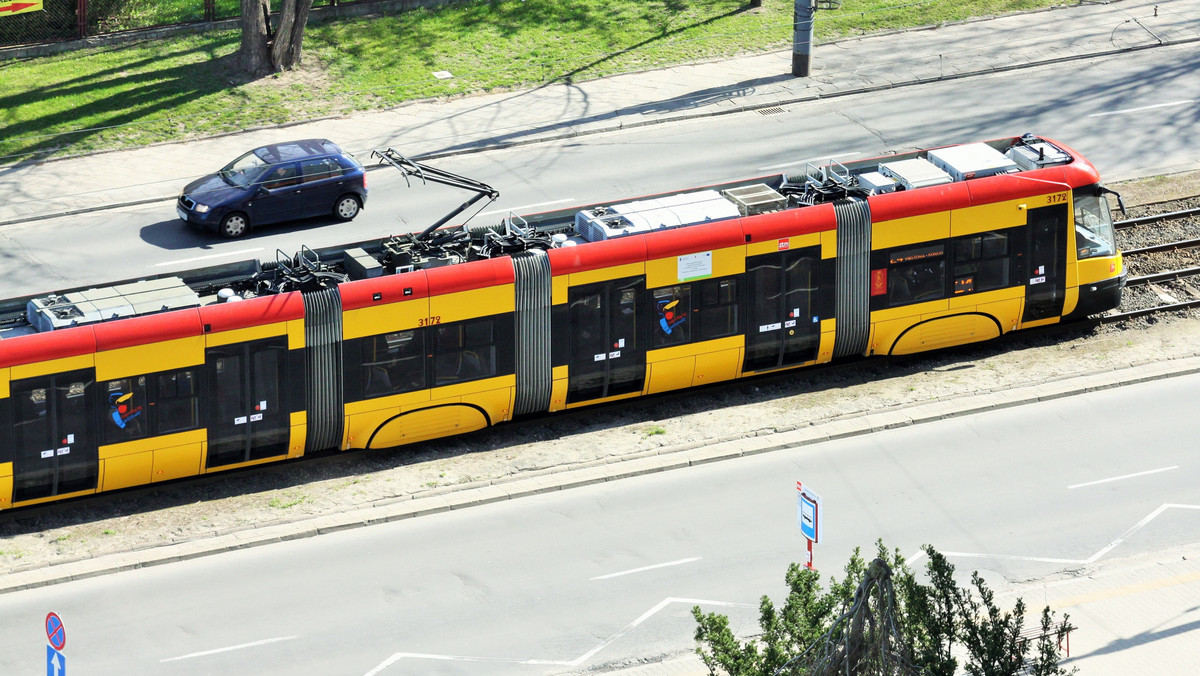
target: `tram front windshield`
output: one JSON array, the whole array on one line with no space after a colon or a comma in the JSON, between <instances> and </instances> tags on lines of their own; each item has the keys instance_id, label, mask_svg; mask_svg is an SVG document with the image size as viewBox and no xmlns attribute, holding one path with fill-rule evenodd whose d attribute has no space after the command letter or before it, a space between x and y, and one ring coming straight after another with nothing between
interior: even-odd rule
<instances>
[{"instance_id":1,"label":"tram front windshield","mask_svg":"<svg viewBox=\"0 0 1200 676\"><path fill-rule=\"evenodd\" d=\"M1077 255L1079 260L1100 256L1112 256L1115 252L1115 237L1111 213L1106 199L1101 196L1098 185L1087 189L1077 190L1075 194L1074 209Z\"/></svg>"}]
</instances>

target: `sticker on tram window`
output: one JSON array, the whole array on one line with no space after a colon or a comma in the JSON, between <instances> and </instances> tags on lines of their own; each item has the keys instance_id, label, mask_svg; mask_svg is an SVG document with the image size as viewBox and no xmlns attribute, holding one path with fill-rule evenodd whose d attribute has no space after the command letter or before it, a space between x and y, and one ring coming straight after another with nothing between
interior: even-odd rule
<instances>
[{"instance_id":1,"label":"sticker on tram window","mask_svg":"<svg viewBox=\"0 0 1200 676\"><path fill-rule=\"evenodd\" d=\"M602 361L606 359L607 355L603 353L599 354L594 355L594 361Z\"/></svg>"},{"instance_id":2,"label":"sticker on tram window","mask_svg":"<svg viewBox=\"0 0 1200 676\"><path fill-rule=\"evenodd\" d=\"M74 438L74 434L72 433L73 434L68 434L66 438L66 442L69 446L69 444L73 444L75 440Z\"/></svg>"},{"instance_id":3,"label":"sticker on tram window","mask_svg":"<svg viewBox=\"0 0 1200 676\"><path fill-rule=\"evenodd\" d=\"M1040 277L1031 278L1029 282L1030 285L1039 284L1046 282L1046 277L1042 276Z\"/></svg>"},{"instance_id":4,"label":"sticker on tram window","mask_svg":"<svg viewBox=\"0 0 1200 676\"><path fill-rule=\"evenodd\" d=\"M55 453L54 449L50 449L41 452L40 454L42 459L53 458Z\"/></svg>"},{"instance_id":5,"label":"sticker on tram window","mask_svg":"<svg viewBox=\"0 0 1200 676\"><path fill-rule=\"evenodd\" d=\"M782 327L782 323L772 323L774 324L760 325L759 330L761 332L767 332L777 330Z\"/></svg>"},{"instance_id":6,"label":"sticker on tram window","mask_svg":"<svg viewBox=\"0 0 1200 676\"><path fill-rule=\"evenodd\" d=\"M620 357L622 353L618 350L619 351L615 351L608 353L608 358L611 359L615 359Z\"/></svg>"},{"instance_id":7,"label":"sticker on tram window","mask_svg":"<svg viewBox=\"0 0 1200 676\"><path fill-rule=\"evenodd\" d=\"M245 424L247 422L247 418L246 416L242 416L240 417L236 417L234 420L234 424L237 425Z\"/></svg>"},{"instance_id":8,"label":"sticker on tram window","mask_svg":"<svg viewBox=\"0 0 1200 676\"><path fill-rule=\"evenodd\" d=\"M62 447L57 449L56 454L60 456L65 455L70 453L70 446L66 447Z\"/></svg>"},{"instance_id":9,"label":"sticker on tram window","mask_svg":"<svg viewBox=\"0 0 1200 676\"><path fill-rule=\"evenodd\" d=\"M259 413L257 414L252 414L249 418L251 422L261 421L263 418L263 414Z\"/></svg>"},{"instance_id":10,"label":"sticker on tram window","mask_svg":"<svg viewBox=\"0 0 1200 676\"><path fill-rule=\"evenodd\" d=\"M796 326L797 322L793 319L794 320L789 320L785 322L784 321L784 326L789 328L794 327Z\"/></svg>"},{"instance_id":11,"label":"sticker on tram window","mask_svg":"<svg viewBox=\"0 0 1200 676\"><path fill-rule=\"evenodd\" d=\"M267 402L266 400L262 400L259 404L258 410L263 411L267 410Z\"/></svg>"}]
</instances>

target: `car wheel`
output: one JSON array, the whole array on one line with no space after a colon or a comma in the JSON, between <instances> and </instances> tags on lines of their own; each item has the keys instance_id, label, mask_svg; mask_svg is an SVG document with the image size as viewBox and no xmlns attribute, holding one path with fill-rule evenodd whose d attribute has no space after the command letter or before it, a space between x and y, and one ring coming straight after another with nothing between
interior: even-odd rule
<instances>
[{"instance_id":1,"label":"car wheel","mask_svg":"<svg viewBox=\"0 0 1200 676\"><path fill-rule=\"evenodd\" d=\"M356 217L361 208L361 204L356 196L348 194L341 197L337 200L334 206L334 215L341 220L348 221Z\"/></svg>"},{"instance_id":2,"label":"car wheel","mask_svg":"<svg viewBox=\"0 0 1200 676\"><path fill-rule=\"evenodd\" d=\"M221 222L220 229L220 234L227 238L237 238L246 234L249 228L248 220L244 214L240 213L231 213L224 218Z\"/></svg>"}]
</instances>

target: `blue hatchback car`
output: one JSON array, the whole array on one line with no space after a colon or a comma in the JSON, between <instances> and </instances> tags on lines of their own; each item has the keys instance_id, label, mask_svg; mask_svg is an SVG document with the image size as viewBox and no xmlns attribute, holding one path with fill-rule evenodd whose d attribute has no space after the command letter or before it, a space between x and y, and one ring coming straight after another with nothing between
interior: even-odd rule
<instances>
[{"instance_id":1,"label":"blue hatchback car","mask_svg":"<svg viewBox=\"0 0 1200 676\"><path fill-rule=\"evenodd\" d=\"M363 165L333 142L325 139L308 139L261 146L239 157L217 172L188 183L176 201L179 218L192 225L215 231L228 238L241 237L254 227L328 214L345 221L353 219L365 205L368 189Z\"/></svg>"}]
</instances>

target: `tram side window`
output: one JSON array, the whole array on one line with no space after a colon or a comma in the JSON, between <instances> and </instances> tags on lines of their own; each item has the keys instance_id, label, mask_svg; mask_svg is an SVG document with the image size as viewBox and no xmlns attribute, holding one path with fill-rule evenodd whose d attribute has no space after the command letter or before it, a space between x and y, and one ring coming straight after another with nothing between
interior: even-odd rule
<instances>
[{"instance_id":1,"label":"tram side window","mask_svg":"<svg viewBox=\"0 0 1200 676\"><path fill-rule=\"evenodd\" d=\"M18 451L41 450L46 446L49 434L47 392L46 388L14 388L13 395L14 403L14 440Z\"/></svg>"},{"instance_id":2,"label":"tram side window","mask_svg":"<svg viewBox=\"0 0 1200 676\"><path fill-rule=\"evenodd\" d=\"M182 369L158 374L156 378L156 395L153 408L155 412L155 434L163 434L193 429L199 427L198 376L196 369Z\"/></svg>"},{"instance_id":3,"label":"tram side window","mask_svg":"<svg viewBox=\"0 0 1200 676\"><path fill-rule=\"evenodd\" d=\"M691 338L692 318L691 289L690 285L679 285L650 290L651 300L655 313L655 324L652 330L652 346L656 348L683 344L688 342Z\"/></svg>"},{"instance_id":4,"label":"tram side window","mask_svg":"<svg viewBox=\"0 0 1200 676\"><path fill-rule=\"evenodd\" d=\"M439 325L434 328L434 380L437 387L496 375L496 333L493 319L481 319L449 324Z\"/></svg>"},{"instance_id":5,"label":"tram side window","mask_svg":"<svg viewBox=\"0 0 1200 676\"><path fill-rule=\"evenodd\" d=\"M1010 256L1009 251L1009 239L1007 233L990 232L957 239L954 245L955 256L954 265L954 294L958 295L1001 288L1009 285Z\"/></svg>"},{"instance_id":6,"label":"tram side window","mask_svg":"<svg viewBox=\"0 0 1200 676\"><path fill-rule=\"evenodd\" d=\"M698 318L698 340L708 340L733 335L739 333L738 318L738 296L737 281L733 279L716 279L696 283L697 300L696 307Z\"/></svg>"},{"instance_id":7,"label":"tram side window","mask_svg":"<svg viewBox=\"0 0 1200 676\"><path fill-rule=\"evenodd\" d=\"M363 367L362 379L365 397L368 398L425 389L425 357L424 334L419 329L389 333L365 338L363 346Z\"/></svg>"},{"instance_id":8,"label":"tram side window","mask_svg":"<svg viewBox=\"0 0 1200 676\"><path fill-rule=\"evenodd\" d=\"M104 426L106 443L113 444L143 438L148 433L147 380L145 376L108 380L105 389L106 400L108 409Z\"/></svg>"},{"instance_id":9,"label":"tram side window","mask_svg":"<svg viewBox=\"0 0 1200 676\"><path fill-rule=\"evenodd\" d=\"M946 290L944 244L937 244L895 249L890 252L888 272L888 298L889 306L897 306L940 299L945 297Z\"/></svg>"}]
</instances>

